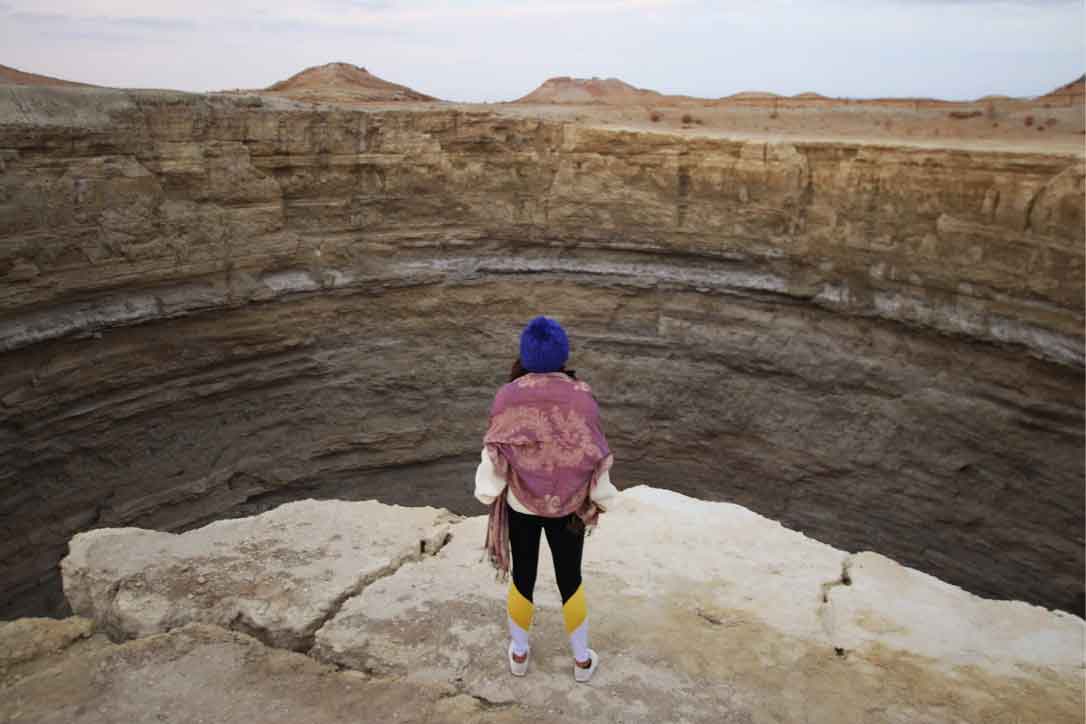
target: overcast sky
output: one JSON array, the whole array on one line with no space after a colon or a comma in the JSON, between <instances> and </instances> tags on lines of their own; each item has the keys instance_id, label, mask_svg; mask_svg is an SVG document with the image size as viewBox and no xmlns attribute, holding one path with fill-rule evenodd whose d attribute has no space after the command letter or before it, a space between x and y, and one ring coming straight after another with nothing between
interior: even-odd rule
<instances>
[{"instance_id":1,"label":"overcast sky","mask_svg":"<svg viewBox=\"0 0 1086 724\"><path fill-rule=\"evenodd\" d=\"M969 99L992 93L1035 96L1071 80L1086 71L1086 7L1083 0L423 0L19 0L0 0L0 64L63 78L111 86L172 88L195 91L266 86L309 66L338 60L364 66L376 75L442 98L467 101L509 100L524 95L550 76L619 77L635 86L712 98L743 90L766 90L787 94L811 90L845 97L922 96Z\"/></svg>"}]
</instances>

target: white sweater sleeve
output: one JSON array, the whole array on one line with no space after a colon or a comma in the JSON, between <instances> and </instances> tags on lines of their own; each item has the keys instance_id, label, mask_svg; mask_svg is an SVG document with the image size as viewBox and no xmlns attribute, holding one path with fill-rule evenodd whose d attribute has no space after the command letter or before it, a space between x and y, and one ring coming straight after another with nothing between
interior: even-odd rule
<instances>
[{"instance_id":1,"label":"white sweater sleeve","mask_svg":"<svg viewBox=\"0 0 1086 724\"><path fill-rule=\"evenodd\" d=\"M477 469L475 479L475 489L474 494L477 500L485 505L489 505L499 496L506 485L505 480L498 475L485 448L482 449L481 461Z\"/></svg>"},{"instance_id":2,"label":"white sweater sleeve","mask_svg":"<svg viewBox=\"0 0 1086 724\"><path fill-rule=\"evenodd\" d=\"M610 480L609 471L600 476L591 494L592 501L605 510L610 502L618 495L619 491Z\"/></svg>"}]
</instances>

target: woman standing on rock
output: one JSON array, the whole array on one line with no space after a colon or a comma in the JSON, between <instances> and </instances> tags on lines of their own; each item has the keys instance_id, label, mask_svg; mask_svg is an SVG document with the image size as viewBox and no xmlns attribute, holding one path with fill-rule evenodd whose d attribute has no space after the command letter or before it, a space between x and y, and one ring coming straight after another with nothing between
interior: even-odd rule
<instances>
[{"instance_id":1,"label":"woman standing on rock","mask_svg":"<svg viewBox=\"0 0 1086 724\"><path fill-rule=\"evenodd\" d=\"M587 611L581 576L581 562L586 529L595 526L604 503L618 492L608 478L613 459L600 424L598 406L588 385L564 368L569 352L567 335L557 321L539 315L528 324L520 336L520 355L513 367L510 381L496 393L475 482L476 499L490 506L486 546L491 562L504 577L512 564L512 580L508 593L508 622L511 638L507 656L513 675L526 675L530 650L528 634L533 616L533 592L536 578L541 532L545 531L563 604L563 615L575 662L575 681L587 683L599 665L599 655L587 646Z\"/></svg>"}]
</instances>

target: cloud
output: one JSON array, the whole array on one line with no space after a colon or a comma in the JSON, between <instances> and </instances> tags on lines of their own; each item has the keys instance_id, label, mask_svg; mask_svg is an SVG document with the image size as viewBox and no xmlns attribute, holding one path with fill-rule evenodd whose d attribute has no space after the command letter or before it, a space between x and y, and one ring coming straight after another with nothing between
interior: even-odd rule
<instances>
[{"instance_id":1,"label":"cloud","mask_svg":"<svg viewBox=\"0 0 1086 724\"><path fill-rule=\"evenodd\" d=\"M109 18L85 18L57 13L15 10L9 11L8 18L9 22L18 22L36 26L58 28L66 24L81 24L86 25L98 22L123 27L152 30L195 30L201 28L201 24L192 19L183 18L148 16L140 16Z\"/></svg>"},{"instance_id":2,"label":"cloud","mask_svg":"<svg viewBox=\"0 0 1086 724\"><path fill-rule=\"evenodd\" d=\"M496 19L616 14L677 7L684 4L684 0L530 0L519 2L492 0L456 3L437 0L327 0L321 2L299 3L282 0L240 0L227 4L212 0L159 0L153 3L134 0L102 0L92 3L69 0L8 0L11 10L22 16L46 16L57 19L106 23L159 22L171 27L190 24L202 27L212 27L223 20L294 23L333 27L367 24L389 27L411 23L429 23L437 21L465 21L473 19Z\"/></svg>"}]
</instances>

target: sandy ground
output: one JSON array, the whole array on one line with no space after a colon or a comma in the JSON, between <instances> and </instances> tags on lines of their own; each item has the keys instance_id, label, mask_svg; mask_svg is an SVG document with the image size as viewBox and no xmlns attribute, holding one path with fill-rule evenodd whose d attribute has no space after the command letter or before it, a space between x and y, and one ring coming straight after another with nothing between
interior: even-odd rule
<instances>
[{"instance_id":1,"label":"sandy ground","mask_svg":"<svg viewBox=\"0 0 1086 724\"><path fill-rule=\"evenodd\" d=\"M528 106L504 104L497 107L501 113L559 118L591 126L644 131L660 131L702 136L756 139L856 141L916 145L926 147L1069 152L1083 154L1086 142L1083 106L1048 107L1018 102L999 104L948 104L857 102L786 102L732 103L721 101L672 107ZM973 116L955 119L952 114Z\"/></svg>"},{"instance_id":2,"label":"sandy ground","mask_svg":"<svg viewBox=\"0 0 1086 724\"><path fill-rule=\"evenodd\" d=\"M533 104L511 103L475 104L437 102L421 103L368 103L349 106L377 110L430 110L453 108L476 112L490 112L517 118L537 118L574 123L587 127L743 140L818 141L898 145L932 148L1065 154L1086 157L1086 117L1083 104L1014 100L968 103L929 101L860 101L787 99L697 101L648 105L562 104ZM318 107L332 107L326 103L317 103Z\"/></svg>"}]
</instances>

